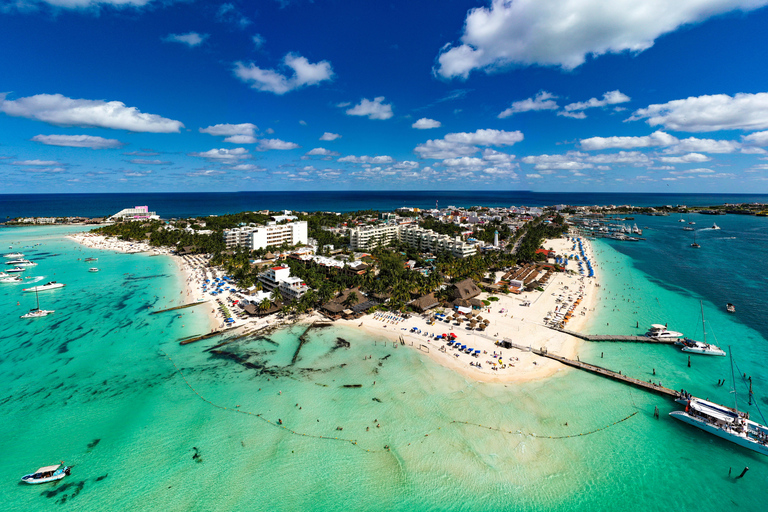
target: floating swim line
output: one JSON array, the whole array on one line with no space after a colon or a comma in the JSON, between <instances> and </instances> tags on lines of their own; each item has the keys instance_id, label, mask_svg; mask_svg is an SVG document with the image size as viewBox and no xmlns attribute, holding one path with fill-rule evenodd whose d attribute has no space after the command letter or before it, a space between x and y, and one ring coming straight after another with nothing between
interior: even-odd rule
<instances>
[{"instance_id":1,"label":"floating swim line","mask_svg":"<svg viewBox=\"0 0 768 512\"><path fill-rule=\"evenodd\" d=\"M292 430L284 425L275 422L263 417L261 413L258 414L236 408L228 407L217 404L207 399L194 388L189 382L186 377L170 356L160 349L163 354L173 365L176 371L182 378L186 385L202 400L212 406L223 410L247 415L255 417L277 428L279 428L296 436L335 441L347 442L355 446L368 452L372 452L376 451L363 448L357 444L357 440L326 436L303 433Z\"/></svg>"},{"instance_id":2,"label":"floating swim line","mask_svg":"<svg viewBox=\"0 0 768 512\"><path fill-rule=\"evenodd\" d=\"M532 437L542 439L564 439L590 435L607 429L629 419L639 413L636 411L624 418L603 427L591 431L562 436L543 436L532 433L528 434ZM525 435L525 433L521 431L511 431L495 427L492 427L460 420L455 420L450 423L464 424L478 427L490 430L498 431L503 433Z\"/></svg>"}]
</instances>

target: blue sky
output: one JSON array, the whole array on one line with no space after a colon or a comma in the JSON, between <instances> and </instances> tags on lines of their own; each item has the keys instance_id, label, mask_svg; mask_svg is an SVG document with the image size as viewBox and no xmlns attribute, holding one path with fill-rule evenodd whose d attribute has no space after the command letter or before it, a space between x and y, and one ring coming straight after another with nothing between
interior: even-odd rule
<instances>
[{"instance_id":1,"label":"blue sky","mask_svg":"<svg viewBox=\"0 0 768 512\"><path fill-rule=\"evenodd\" d=\"M498 190L768 193L768 0L518 0L386 2L282 0L205 2L190 0L0 0L0 172L4 193L283 190Z\"/></svg>"}]
</instances>

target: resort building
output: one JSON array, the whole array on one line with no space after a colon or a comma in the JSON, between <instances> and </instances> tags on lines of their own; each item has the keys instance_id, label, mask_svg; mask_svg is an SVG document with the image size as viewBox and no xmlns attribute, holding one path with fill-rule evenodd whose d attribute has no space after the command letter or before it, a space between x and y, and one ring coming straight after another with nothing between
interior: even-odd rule
<instances>
[{"instance_id":1,"label":"resort building","mask_svg":"<svg viewBox=\"0 0 768 512\"><path fill-rule=\"evenodd\" d=\"M357 227L350 230L350 248L354 251L366 250L380 245L385 246L398 237L398 232L399 226L395 225L374 225L368 226Z\"/></svg>"},{"instance_id":2,"label":"resort building","mask_svg":"<svg viewBox=\"0 0 768 512\"><path fill-rule=\"evenodd\" d=\"M268 269L257 277L265 290L270 292L276 288L278 288L281 294L288 300L292 301L300 298L310 289L300 278L290 275L290 268L287 266L276 266Z\"/></svg>"},{"instance_id":3,"label":"resort building","mask_svg":"<svg viewBox=\"0 0 768 512\"><path fill-rule=\"evenodd\" d=\"M139 220L160 219L156 212L151 212L148 210L148 206L137 206L133 208L126 208L108 218L111 220Z\"/></svg>"},{"instance_id":4,"label":"resort building","mask_svg":"<svg viewBox=\"0 0 768 512\"><path fill-rule=\"evenodd\" d=\"M401 226L399 230L399 240L414 248L435 253L446 251L451 253L454 257L463 258L476 254L477 250L475 245L464 242L460 237L452 238L447 235L437 233L431 230L409 225L410 226Z\"/></svg>"},{"instance_id":5,"label":"resort building","mask_svg":"<svg viewBox=\"0 0 768 512\"><path fill-rule=\"evenodd\" d=\"M238 246L242 246L249 250L253 250L273 246L279 246L285 243L289 245L308 244L308 225L306 221L297 221L283 224L276 224L272 223L265 226L247 226L224 231L224 238L227 248Z\"/></svg>"}]
</instances>

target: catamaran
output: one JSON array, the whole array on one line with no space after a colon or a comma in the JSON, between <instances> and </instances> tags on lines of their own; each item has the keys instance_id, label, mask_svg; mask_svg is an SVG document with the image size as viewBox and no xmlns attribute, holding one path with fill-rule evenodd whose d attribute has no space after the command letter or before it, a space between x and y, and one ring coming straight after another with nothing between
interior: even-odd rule
<instances>
[{"instance_id":1,"label":"catamaran","mask_svg":"<svg viewBox=\"0 0 768 512\"><path fill-rule=\"evenodd\" d=\"M735 407L733 409L705 400L700 399L685 393L676 401L686 406L684 411L670 411L670 416L702 430L764 455L768 455L768 427L764 425L749 419L749 414L738 410L733 363L731 355L731 366Z\"/></svg>"},{"instance_id":2,"label":"catamaran","mask_svg":"<svg viewBox=\"0 0 768 512\"><path fill-rule=\"evenodd\" d=\"M59 480L70 474L71 466L65 466L62 464L53 465L39 468L36 472L25 475L21 478L21 481L30 484L39 484Z\"/></svg>"},{"instance_id":3,"label":"catamaran","mask_svg":"<svg viewBox=\"0 0 768 512\"><path fill-rule=\"evenodd\" d=\"M687 338L685 338L679 342L683 346L682 351L692 353L708 355L724 356L726 355L725 351L714 345L708 344L706 341L706 328L704 318L702 301L700 301L703 333L703 341L698 341Z\"/></svg>"},{"instance_id":4,"label":"catamaran","mask_svg":"<svg viewBox=\"0 0 768 512\"><path fill-rule=\"evenodd\" d=\"M19 317L25 319L37 318L44 317L55 312L56 311L50 310L40 310L39 297L37 290L35 290L36 296L37 307L31 310L27 313Z\"/></svg>"}]
</instances>

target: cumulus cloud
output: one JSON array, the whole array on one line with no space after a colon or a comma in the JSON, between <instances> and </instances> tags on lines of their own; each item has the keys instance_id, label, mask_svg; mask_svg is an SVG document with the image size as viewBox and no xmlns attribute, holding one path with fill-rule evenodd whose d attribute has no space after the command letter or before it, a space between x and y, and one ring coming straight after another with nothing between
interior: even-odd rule
<instances>
[{"instance_id":1,"label":"cumulus cloud","mask_svg":"<svg viewBox=\"0 0 768 512\"><path fill-rule=\"evenodd\" d=\"M249 19L242 14L232 3L224 3L219 8L216 15L216 21L230 23L234 24L242 29L253 23Z\"/></svg>"},{"instance_id":2,"label":"cumulus cloud","mask_svg":"<svg viewBox=\"0 0 768 512\"><path fill-rule=\"evenodd\" d=\"M678 142L677 138L662 131L656 131L650 135L637 137L594 137L580 140L580 146L586 150L600 150L617 148L628 149L658 146L668 146Z\"/></svg>"},{"instance_id":3,"label":"cumulus cloud","mask_svg":"<svg viewBox=\"0 0 768 512\"><path fill-rule=\"evenodd\" d=\"M141 165L165 165L170 163L170 162L154 159L156 160L142 159L130 159L129 163Z\"/></svg>"},{"instance_id":4,"label":"cumulus cloud","mask_svg":"<svg viewBox=\"0 0 768 512\"><path fill-rule=\"evenodd\" d=\"M757 146L768 146L768 131L763 131L759 132L756 132L742 137L742 142L745 144Z\"/></svg>"},{"instance_id":5,"label":"cumulus cloud","mask_svg":"<svg viewBox=\"0 0 768 512\"><path fill-rule=\"evenodd\" d=\"M604 54L628 52L638 53L650 48L658 37L676 30L683 25L701 22L713 16L737 10L749 11L768 4L768 0L647 0L640 3L633 0L560 0L550 1L492 0L490 6L471 9L466 18L460 45L447 44L441 49L434 72L443 78L468 77L473 70L494 71L510 65L530 65L559 66L569 71L583 64L588 56L596 57Z\"/></svg>"},{"instance_id":6,"label":"cumulus cloud","mask_svg":"<svg viewBox=\"0 0 768 512\"><path fill-rule=\"evenodd\" d=\"M80 147L94 149L109 149L122 147L125 144L115 139L108 139L97 136L81 135L36 135L30 140L48 145L70 147Z\"/></svg>"},{"instance_id":7,"label":"cumulus cloud","mask_svg":"<svg viewBox=\"0 0 768 512\"><path fill-rule=\"evenodd\" d=\"M654 104L634 112L628 121L644 119L651 126L662 126L666 129L689 132L703 132L725 130L760 130L768 128L768 93L739 93L732 97L724 94L714 95L706 95L671 101L663 104Z\"/></svg>"},{"instance_id":8,"label":"cumulus cloud","mask_svg":"<svg viewBox=\"0 0 768 512\"><path fill-rule=\"evenodd\" d=\"M279 139L261 139L257 148L258 151L279 150L290 150L295 149L300 147L298 144L291 142L284 141Z\"/></svg>"},{"instance_id":9,"label":"cumulus cloud","mask_svg":"<svg viewBox=\"0 0 768 512\"><path fill-rule=\"evenodd\" d=\"M238 164L227 168L238 171L257 172L262 172L267 170L266 168L262 167L252 164Z\"/></svg>"},{"instance_id":10,"label":"cumulus cloud","mask_svg":"<svg viewBox=\"0 0 768 512\"><path fill-rule=\"evenodd\" d=\"M373 120L385 120L393 117L392 106L391 104L384 104L385 97L380 96L371 101L366 98L362 99L360 103L345 111L347 115L356 116L365 116Z\"/></svg>"},{"instance_id":11,"label":"cumulus cloud","mask_svg":"<svg viewBox=\"0 0 768 512\"><path fill-rule=\"evenodd\" d=\"M251 88L280 95L299 88L318 84L324 81L333 79L333 71L330 63L326 61L321 61L312 65L306 58L294 53L288 53L283 60L283 65L292 70L293 74L289 77L274 70L260 68L251 63L245 65L240 62L235 63L234 73L237 78L250 85Z\"/></svg>"},{"instance_id":12,"label":"cumulus cloud","mask_svg":"<svg viewBox=\"0 0 768 512\"><path fill-rule=\"evenodd\" d=\"M333 151L319 147L321 148L315 148L306 153L307 156L338 156L340 153Z\"/></svg>"},{"instance_id":13,"label":"cumulus cloud","mask_svg":"<svg viewBox=\"0 0 768 512\"><path fill-rule=\"evenodd\" d=\"M412 124L412 128L419 129L428 129L437 128L441 127L441 123L435 120L427 118L421 118Z\"/></svg>"},{"instance_id":14,"label":"cumulus cloud","mask_svg":"<svg viewBox=\"0 0 768 512\"><path fill-rule=\"evenodd\" d=\"M565 111L570 112L584 110L590 108L604 107L608 105L614 105L630 101L629 97L618 90L615 90L604 93L602 99L592 98L585 102L577 102L569 104L564 107Z\"/></svg>"},{"instance_id":15,"label":"cumulus cloud","mask_svg":"<svg viewBox=\"0 0 768 512\"><path fill-rule=\"evenodd\" d=\"M258 130L257 126L251 123L243 123L239 124L218 124L199 129L199 133L205 133L216 136L250 135L254 134L255 130Z\"/></svg>"},{"instance_id":16,"label":"cumulus cloud","mask_svg":"<svg viewBox=\"0 0 768 512\"><path fill-rule=\"evenodd\" d=\"M227 173L225 171L217 170L200 170L192 172L186 173L186 176L193 177L204 177L217 176L222 175Z\"/></svg>"},{"instance_id":17,"label":"cumulus cloud","mask_svg":"<svg viewBox=\"0 0 768 512\"><path fill-rule=\"evenodd\" d=\"M689 153L682 156L668 157L670 156L660 157L659 160L664 163L676 164L687 163L699 163L706 162L711 160L711 158L705 155L698 153Z\"/></svg>"},{"instance_id":18,"label":"cumulus cloud","mask_svg":"<svg viewBox=\"0 0 768 512\"><path fill-rule=\"evenodd\" d=\"M542 90L535 97L513 102L510 107L501 112L497 117L501 119L506 118L518 113L530 111L551 110L557 110L559 107L555 100L557 96Z\"/></svg>"},{"instance_id":19,"label":"cumulus cloud","mask_svg":"<svg viewBox=\"0 0 768 512\"><path fill-rule=\"evenodd\" d=\"M386 155L382 155L373 157L363 155L359 157L352 155L344 157L338 159L339 162L355 163L360 164L372 164L376 165L381 164L386 164L393 163L394 159L391 157Z\"/></svg>"},{"instance_id":20,"label":"cumulus cloud","mask_svg":"<svg viewBox=\"0 0 768 512\"><path fill-rule=\"evenodd\" d=\"M25 2L14 2L14 6L20 9L27 8L32 4L43 3L57 8L70 9L81 9L98 8L102 6L110 6L118 8L122 8L131 7L135 8L142 7L152 2L152 0L29 0Z\"/></svg>"},{"instance_id":21,"label":"cumulus cloud","mask_svg":"<svg viewBox=\"0 0 768 512\"><path fill-rule=\"evenodd\" d=\"M196 152L190 153L190 156L205 158L213 161L232 162L251 157L250 156L249 151L244 148L236 148L230 149L223 148L219 149L214 149L204 152Z\"/></svg>"},{"instance_id":22,"label":"cumulus cloud","mask_svg":"<svg viewBox=\"0 0 768 512\"><path fill-rule=\"evenodd\" d=\"M164 41L169 42L175 42L185 44L190 47L194 47L198 46L204 42L209 35L207 34L201 34L194 32L190 32L185 34L170 34L163 39Z\"/></svg>"},{"instance_id":23,"label":"cumulus cloud","mask_svg":"<svg viewBox=\"0 0 768 512\"><path fill-rule=\"evenodd\" d=\"M510 146L523 140L523 134L519 131L510 132L501 130L481 129L474 132L449 133L442 139L429 140L425 143L418 145L414 150L421 158L438 159L442 160L472 155L479 151L479 146Z\"/></svg>"},{"instance_id":24,"label":"cumulus cloud","mask_svg":"<svg viewBox=\"0 0 768 512\"><path fill-rule=\"evenodd\" d=\"M689 137L690 138L680 140L664 152L673 153L702 152L703 153L732 153L738 150L742 146L739 142L731 140L726 140L704 139Z\"/></svg>"},{"instance_id":25,"label":"cumulus cloud","mask_svg":"<svg viewBox=\"0 0 768 512\"><path fill-rule=\"evenodd\" d=\"M329 132L324 132L322 136L318 140L325 141L333 141L339 138L341 138L341 135Z\"/></svg>"},{"instance_id":26,"label":"cumulus cloud","mask_svg":"<svg viewBox=\"0 0 768 512\"><path fill-rule=\"evenodd\" d=\"M584 162L582 159L588 155L578 152L569 152L563 155L562 154L550 155L546 154L535 156L527 156L522 158L523 163L534 164L536 170L580 170L594 167L593 164Z\"/></svg>"},{"instance_id":27,"label":"cumulus cloud","mask_svg":"<svg viewBox=\"0 0 768 512\"><path fill-rule=\"evenodd\" d=\"M259 141L257 138L251 135L231 135L233 136L225 137L224 142L236 144L253 144Z\"/></svg>"},{"instance_id":28,"label":"cumulus cloud","mask_svg":"<svg viewBox=\"0 0 768 512\"><path fill-rule=\"evenodd\" d=\"M72 99L59 94L42 94L7 101L5 93L0 93L0 111L11 116L34 119L58 126L73 126L121 129L136 132L165 133L179 132L184 126L181 122L165 118L155 114L142 113L136 107L127 107L124 103L117 101L108 102L101 100Z\"/></svg>"},{"instance_id":29,"label":"cumulus cloud","mask_svg":"<svg viewBox=\"0 0 768 512\"><path fill-rule=\"evenodd\" d=\"M34 159L30 160L15 161L11 165L24 166L61 166L62 164L57 161L51 161L45 160Z\"/></svg>"}]
</instances>

